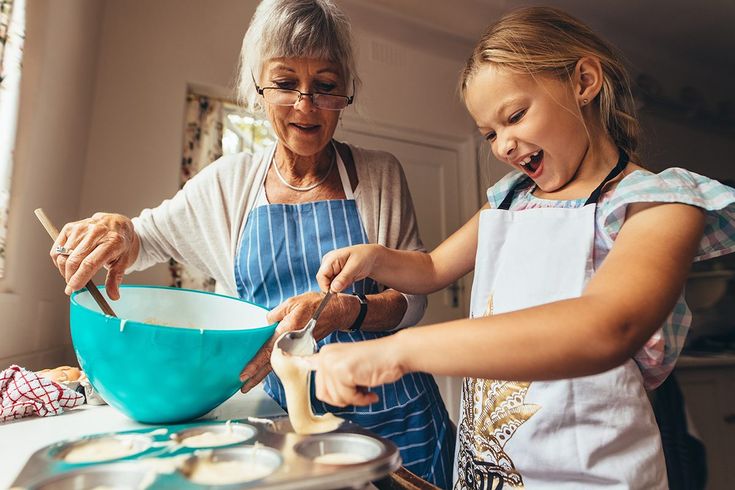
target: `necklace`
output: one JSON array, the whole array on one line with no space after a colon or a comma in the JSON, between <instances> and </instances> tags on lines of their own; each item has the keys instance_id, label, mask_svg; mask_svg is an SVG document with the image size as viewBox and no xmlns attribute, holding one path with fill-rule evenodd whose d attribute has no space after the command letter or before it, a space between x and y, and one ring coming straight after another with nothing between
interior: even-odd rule
<instances>
[{"instance_id":1,"label":"necklace","mask_svg":"<svg viewBox=\"0 0 735 490\"><path fill-rule=\"evenodd\" d=\"M317 182L307 186L301 187L296 186L292 185L288 182L286 180L279 170L277 162L272 162L274 163L275 171L280 181L286 186L291 189L295 191L301 192L305 192L314 189L324 183L327 178L330 174L333 168L336 161L336 150L335 153L334 158L331 159L330 165L327 171L323 177Z\"/></svg>"}]
</instances>

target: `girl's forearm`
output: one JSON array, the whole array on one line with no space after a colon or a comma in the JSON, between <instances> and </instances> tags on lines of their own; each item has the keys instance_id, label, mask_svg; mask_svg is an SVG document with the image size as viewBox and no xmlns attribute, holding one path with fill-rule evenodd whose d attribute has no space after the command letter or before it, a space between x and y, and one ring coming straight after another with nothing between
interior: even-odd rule
<instances>
[{"instance_id":1,"label":"girl's forearm","mask_svg":"<svg viewBox=\"0 0 735 490\"><path fill-rule=\"evenodd\" d=\"M629 325L617 315L605 313L603 308L596 307L594 298L582 297L495 316L461 320L401 331L391 338L379 340L396 344L389 347L397 353L401 365L406 372L427 372L440 375L516 380L550 380L597 374L619 365L632 356L655 330L655 325Z\"/></svg>"},{"instance_id":2,"label":"girl's forearm","mask_svg":"<svg viewBox=\"0 0 735 490\"><path fill-rule=\"evenodd\" d=\"M425 252L389 249L385 247L380 247L371 276L376 281L386 286L408 294L426 294L434 292L444 287L437 276L432 256Z\"/></svg>"}]
</instances>

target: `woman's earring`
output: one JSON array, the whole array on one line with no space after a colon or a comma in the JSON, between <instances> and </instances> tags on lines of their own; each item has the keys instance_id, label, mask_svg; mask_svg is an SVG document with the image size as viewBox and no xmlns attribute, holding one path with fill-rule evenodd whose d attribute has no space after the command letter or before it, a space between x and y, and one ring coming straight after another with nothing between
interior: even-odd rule
<instances>
[{"instance_id":1,"label":"woman's earring","mask_svg":"<svg viewBox=\"0 0 735 490\"><path fill-rule=\"evenodd\" d=\"M586 99L586 98L582 100L582 105L586 105L589 102L588 99Z\"/></svg>"}]
</instances>

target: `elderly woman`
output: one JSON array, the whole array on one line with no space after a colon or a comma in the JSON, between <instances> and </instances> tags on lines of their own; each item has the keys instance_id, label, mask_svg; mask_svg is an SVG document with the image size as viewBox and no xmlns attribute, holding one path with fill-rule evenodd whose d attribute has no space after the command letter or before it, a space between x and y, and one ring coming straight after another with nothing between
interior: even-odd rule
<instances>
[{"instance_id":1,"label":"elderly woman","mask_svg":"<svg viewBox=\"0 0 735 490\"><path fill-rule=\"evenodd\" d=\"M98 213L91 218L65 225L52 251L52 258L67 282L67 294L83 287L92 274L104 266L108 268L106 286L109 297L117 299L123 274L175 258L215 277L221 291L273 309L268 319L280 322L275 335L304 326L321 297L315 277L323 255L333 249L361 243L378 243L391 248L421 249L412 202L400 163L389 153L361 149L332 139L342 111L353 102L357 80L348 20L330 0L265 0L259 5L243 41L239 90L251 110L264 110L279 140L274 146L254 155L242 154L223 157L200 172L171 199L131 220L121 215ZM378 388L379 402L369 407L332 407L312 398L315 412L331 412L392 440L399 448L406 468L440 486L449 486L454 443L451 425L433 378L424 374L410 374L395 383ZM355 342L384 336L420 320L427 300L422 296L408 296L383 287L366 277L331 301L314 332L321 345L336 342ZM283 387L268 365L273 339L243 371L244 392L265 378L265 390L286 409ZM74 251L68 256L57 254L57 245Z\"/></svg>"}]
</instances>

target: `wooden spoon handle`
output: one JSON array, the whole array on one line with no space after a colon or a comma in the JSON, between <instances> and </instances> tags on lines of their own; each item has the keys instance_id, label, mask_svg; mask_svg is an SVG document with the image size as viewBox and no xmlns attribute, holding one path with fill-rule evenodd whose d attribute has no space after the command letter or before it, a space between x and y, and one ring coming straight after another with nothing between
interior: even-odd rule
<instances>
[{"instance_id":1,"label":"wooden spoon handle","mask_svg":"<svg viewBox=\"0 0 735 490\"><path fill-rule=\"evenodd\" d=\"M116 318L117 316L112 309L92 280L91 278L86 284L86 287L101 309L105 314ZM54 242L56 240L59 234L58 229L54 226L41 208L39 208L33 211Z\"/></svg>"}]
</instances>

